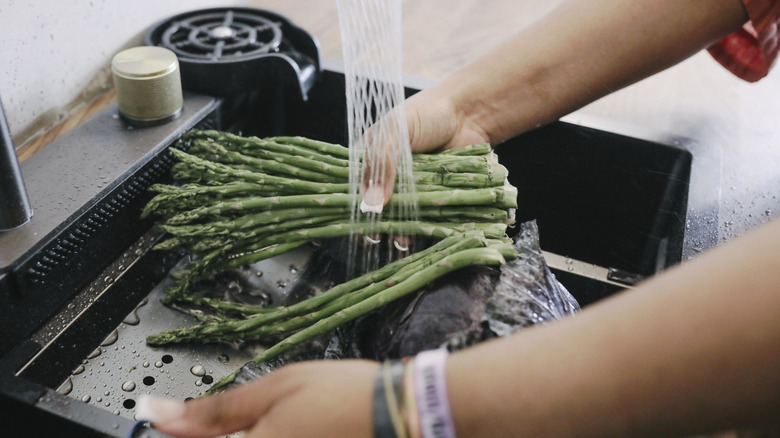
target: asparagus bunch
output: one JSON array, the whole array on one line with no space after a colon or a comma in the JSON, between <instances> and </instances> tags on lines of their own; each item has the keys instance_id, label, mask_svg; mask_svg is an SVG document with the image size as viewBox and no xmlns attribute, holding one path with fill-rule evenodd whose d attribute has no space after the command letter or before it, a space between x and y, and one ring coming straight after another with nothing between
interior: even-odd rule
<instances>
[{"instance_id":1,"label":"asparagus bunch","mask_svg":"<svg viewBox=\"0 0 780 438\"><path fill-rule=\"evenodd\" d=\"M415 154L412 167L417 190L414 194L398 193L392 197L380 222L349 222L355 196L349 192L349 151L345 146L299 137L277 137L262 139L215 131L192 130L183 136L180 147L170 150L178 160L171 171L178 184L151 186L157 194L145 207L142 217L155 216L158 226L170 236L157 245L156 249L185 250L199 258L166 294L165 302L192 301L185 293L195 283L207 276L228 268L254 263L296 248L313 240L345 236L352 234L399 234L427 236L437 239L474 229L481 230L489 239L505 236L506 226L513 223L517 192L506 180L507 172L486 143L435 155ZM418 205L418 220L412 221L398 213L403 205Z\"/></svg>"},{"instance_id":2,"label":"asparagus bunch","mask_svg":"<svg viewBox=\"0 0 780 438\"><path fill-rule=\"evenodd\" d=\"M356 201L349 188L349 151L345 146L299 137L248 138L224 132L192 130L183 136L179 148L170 149L178 161L171 170L177 184L152 186L157 195L145 206L143 217L153 216L168 236L155 248L182 250L194 255L194 260L167 291L163 302L209 309L211 314L201 317L201 324L152 335L146 341L153 345L188 342L211 343L218 342L283 340L267 349L256 361L264 362L297 345L419 289L454 270L473 264L496 265L515 255L505 229L514 222L517 192L507 181L507 172L486 143L432 155L414 155L412 167L416 193L395 193L378 222L354 222L349 219ZM194 294L189 289L200 280L226 269L248 265L289 251L315 240L353 235L394 234L425 236L439 241L432 246L359 277L336 286L322 294L286 307L264 308L223 301ZM414 221L397 212L410 203L417 204L418 216ZM234 377L229 376L211 389L213 393Z\"/></svg>"}]
</instances>

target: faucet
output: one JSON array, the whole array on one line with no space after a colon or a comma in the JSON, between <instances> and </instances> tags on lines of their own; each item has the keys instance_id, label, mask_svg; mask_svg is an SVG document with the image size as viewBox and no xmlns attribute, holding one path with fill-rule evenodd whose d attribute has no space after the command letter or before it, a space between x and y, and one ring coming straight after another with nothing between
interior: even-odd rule
<instances>
[{"instance_id":1,"label":"faucet","mask_svg":"<svg viewBox=\"0 0 780 438\"><path fill-rule=\"evenodd\" d=\"M0 232L20 227L29 221L33 213L25 187L16 153L3 107L0 99Z\"/></svg>"}]
</instances>

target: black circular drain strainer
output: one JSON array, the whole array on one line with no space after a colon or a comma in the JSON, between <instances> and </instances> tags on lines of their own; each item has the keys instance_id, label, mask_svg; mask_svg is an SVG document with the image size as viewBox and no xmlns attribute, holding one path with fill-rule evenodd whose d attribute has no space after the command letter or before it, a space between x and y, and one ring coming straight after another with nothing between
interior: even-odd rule
<instances>
[{"instance_id":1,"label":"black circular drain strainer","mask_svg":"<svg viewBox=\"0 0 780 438\"><path fill-rule=\"evenodd\" d=\"M187 58L197 58L215 61L221 59L247 59L259 54L264 54L278 50L282 39L282 33L280 24L255 13L239 12L232 10L227 10L220 12L210 12L184 17L171 23L161 36L159 45L171 49L179 56Z\"/></svg>"},{"instance_id":2,"label":"black circular drain strainer","mask_svg":"<svg viewBox=\"0 0 780 438\"><path fill-rule=\"evenodd\" d=\"M304 101L320 69L319 44L312 36L282 16L265 9L238 8L209 8L182 13L160 21L149 29L144 38L145 44L164 47L176 53L179 63L183 89L218 96L226 96L255 91L262 88L292 86L298 89Z\"/></svg>"}]
</instances>

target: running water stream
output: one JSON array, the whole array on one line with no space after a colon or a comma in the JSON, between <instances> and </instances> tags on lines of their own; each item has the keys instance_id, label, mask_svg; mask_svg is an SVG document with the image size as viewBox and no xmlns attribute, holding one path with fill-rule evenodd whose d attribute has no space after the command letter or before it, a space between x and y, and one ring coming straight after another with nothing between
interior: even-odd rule
<instances>
[{"instance_id":1,"label":"running water stream","mask_svg":"<svg viewBox=\"0 0 780 438\"><path fill-rule=\"evenodd\" d=\"M382 208L381 189L389 179L395 178L395 193L415 193L412 171L412 159L404 101L405 97L402 70L401 0L338 0L338 12L341 31L345 74L350 157L350 192L353 196L351 219L353 223L375 223L381 221L408 221L417 219L417 206L414 202ZM409 251L409 237L390 236L350 235L347 261L348 273L355 275L375 269L383 262L405 256Z\"/></svg>"}]
</instances>

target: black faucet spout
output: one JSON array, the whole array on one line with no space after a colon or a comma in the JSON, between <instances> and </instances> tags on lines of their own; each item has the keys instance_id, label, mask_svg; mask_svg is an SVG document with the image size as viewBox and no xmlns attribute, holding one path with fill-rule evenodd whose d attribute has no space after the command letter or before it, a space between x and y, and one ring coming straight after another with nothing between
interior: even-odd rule
<instances>
[{"instance_id":1,"label":"black faucet spout","mask_svg":"<svg viewBox=\"0 0 780 438\"><path fill-rule=\"evenodd\" d=\"M16 153L3 107L0 100L0 232L20 227L29 221L33 213L25 187Z\"/></svg>"}]
</instances>

